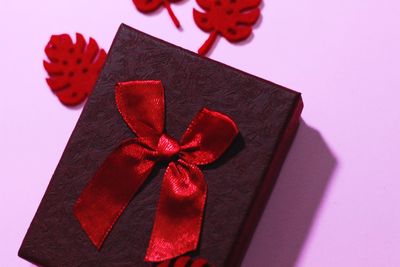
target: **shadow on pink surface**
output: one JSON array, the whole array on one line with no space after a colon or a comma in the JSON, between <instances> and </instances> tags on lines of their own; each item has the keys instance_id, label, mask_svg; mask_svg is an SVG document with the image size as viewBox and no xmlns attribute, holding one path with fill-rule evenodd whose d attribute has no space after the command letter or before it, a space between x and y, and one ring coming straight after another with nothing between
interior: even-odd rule
<instances>
[{"instance_id":1,"label":"shadow on pink surface","mask_svg":"<svg viewBox=\"0 0 400 267\"><path fill-rule=\"evenodd\" d=\"M337 164L337 160L319 132L311 127L301 120L298 132L284 164L270 199L260 220L242 265L244 267L291 267L295 266L301 254L310 232L327 188Z\"/></svg>"}]
</instances>

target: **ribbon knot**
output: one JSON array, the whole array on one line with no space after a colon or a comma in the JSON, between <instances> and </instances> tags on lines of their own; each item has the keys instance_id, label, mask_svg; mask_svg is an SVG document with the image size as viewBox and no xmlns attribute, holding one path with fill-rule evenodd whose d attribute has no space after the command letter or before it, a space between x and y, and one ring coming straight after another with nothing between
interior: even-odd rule
<instances>
[{"instance_id":1,"label":"ribbon knot","mask_svg":"<svg viewBox=\"0 0 400 267\"><path fill-rule=\"evenodd\" d=\"M180 146L178 142L173 138L166 134L163 134L160 138L158 142L157 149L158 155L161 160L170 160L177 156L179 154L180 150Z\"/></svg>"},{"instance_id":2,"label":"ribbon knot","mask_svg":"<svg viewBox=\"0 0 400 267\"><path fill-rule=\"evenodd\" d=\"M108 156L81 193L74 206L73 211L76 217L89 238L96 247L100 249L105 239L124 210L150 174L155 165L161 160L169 161L163 179L152 231L145 258L146 261L155 262L171 259L196 249L198 245L207 193L207 185L202 172L198 166L208 164L218 159L230 145L238 133L237 125L226 115L204 108L196 115L183 135L179 142L164 132L164 89L160 81L133 81L116 84L115 93L117 107L122 117L129 127L137 136L124 141Z\"/></svg>"}]
</instances>

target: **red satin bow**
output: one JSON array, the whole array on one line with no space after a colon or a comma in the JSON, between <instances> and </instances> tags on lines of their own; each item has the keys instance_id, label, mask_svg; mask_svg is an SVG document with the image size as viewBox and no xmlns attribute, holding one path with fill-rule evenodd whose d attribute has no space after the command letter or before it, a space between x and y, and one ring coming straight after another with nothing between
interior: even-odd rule
<instances>
[{"instance_id":1,"label":"red satin bow","mask_svg":"<svg viewBox=\"0 0 400 267\"><path fill-rule=\"evenodd\" d=\"M74 206L74 213L86 233L95 246L99 249L116 221L152 170L158 161L169 161L163 180L156 214L150 241L147 249L145 261L155 262L170 259L196 249L198 244L207 192L207 185L201 170L196 166L208 164L216 160L230 145L238 133L238 129L235 123L229 117L218 112L203 108L192 121L179 142L164 133L164 91L161 81L131 81L117 84L115 92L117 107L124 120L137 137L126 140L117 149L111 153L82 192Z\"/></svg>"}]
</instances>

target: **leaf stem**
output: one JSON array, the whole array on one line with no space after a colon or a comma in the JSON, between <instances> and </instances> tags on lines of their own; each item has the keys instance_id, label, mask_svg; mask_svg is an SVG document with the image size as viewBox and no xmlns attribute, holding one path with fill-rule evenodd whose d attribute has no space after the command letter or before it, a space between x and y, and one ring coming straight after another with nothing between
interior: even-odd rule
<instances>
[{"instance_id":1,"label":"leaf stem","mask_svg":"<svg viewBox=\"0 0 400 267\"><path fill-rule=\"evenodd\" d=\"M212 31L208 38L200 48L199 47L198 53L203 56L207 54L216 40L217 36L218 36L217 31Z\"/></svg>"},{"instance_id":2,"label":"leaf stem","mask_svg":"<svg viewBox=\"0 0 400 267\"><path fill-rule=\"evenodd\" d=\"M170 3L168 0L164 0L163 2L165 7L167 10L176 27L179 28L181 28L180 22L179 21L175 15L171 8Z\"/></svg>"}]
</instances>

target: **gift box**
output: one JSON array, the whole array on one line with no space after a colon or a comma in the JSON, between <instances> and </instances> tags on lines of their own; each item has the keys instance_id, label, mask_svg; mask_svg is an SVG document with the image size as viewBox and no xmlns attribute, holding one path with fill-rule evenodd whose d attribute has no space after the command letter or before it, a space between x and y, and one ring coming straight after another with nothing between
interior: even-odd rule
<instances>
[{"instance_id":1,"label":"gift box","mask_svg":"<svg viewBox=\"0 0 400 267\"><path fill-rule=\"evenodd\" d=\"M177 231L176 244L169 244L175 252L174 256L188 255L193 258L201 257L214 266L239 266L249 243L254 229L272 190L285 156L295 135L303 105L300 93L294 91L201 56L138 31L125 25L121 25L110 49L106 62L92 93L84 108L20 248L19 256L35 264L43 266L148 266L166 258L146 258L151 248L158 255L153 243L154 236L163 236L165 231ZM82 201L91 204L90 193L91 181L99 181L104 178L96 178L118 148L125 142L139 136L136 128L145 115L149 118L158 113L161 106L159 99L165 102L162 112L165 118L164 132L169 134L166 143L174 148L173 137L177 140L183 135L187 137L188 129L198 128L199 133L211 127L211 120L199 120L208 114L230 123L227 130L223 128L215 128L209 143L212 150L222 142L213 137L228 134L232 129L232 140L226 141L226 146L215 161L197 167L204 178L204 203L195 224L187 223L195 246L178 252L188 238L179 230L181 211L185 209L180 206L164 209L177 223L176 227L167 224L157 228L156 221L163 208L157 207L166 195L162 188L170 167L169 162L179 161L175 152L166 162L155 160L151 170L126 204L114 219L112 224L96 243L96 237L91 236L90 231L99 232L97 219L108 212L110 199L96 199L103 205L94 205L81 209ZM125 100L125 92L116 97L118 86L127 87L136 93L135 85L148 81L151 89L141 88L143 97L150 99L145 107L139 102ZM131 167L125 165L109 174L109 179L115 183L111 186L118 186L118 176L122 169ZM136 110L135 120L124 117L125 104ZM150 95L154 87L163 89L156 102ZM88 219L85 223L84 215L94 211ZM108 185L100 185L107 191ZM122 99L123 105L115 100ZM191 216L184 217L190 222Z\"/></svg>"}]
</instances>

